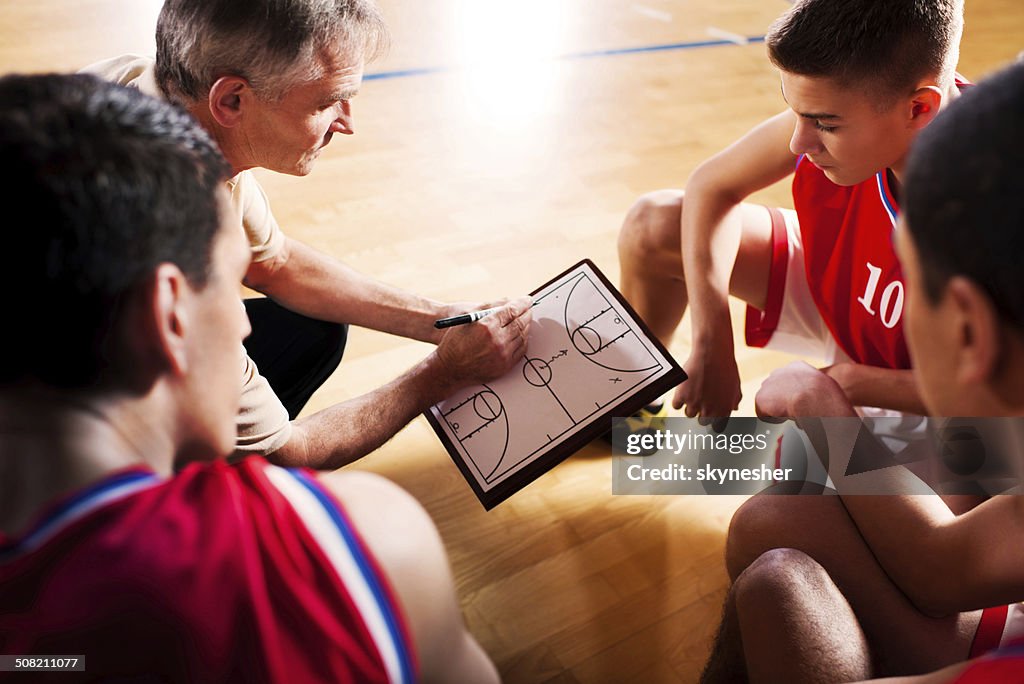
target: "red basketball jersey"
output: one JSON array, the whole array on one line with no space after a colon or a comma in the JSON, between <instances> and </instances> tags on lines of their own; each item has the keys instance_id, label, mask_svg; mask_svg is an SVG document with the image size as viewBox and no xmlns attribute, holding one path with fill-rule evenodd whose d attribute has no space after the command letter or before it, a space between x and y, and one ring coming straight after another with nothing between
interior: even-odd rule
<instances>
[{"instance_id":1,"label":"red basketball jersey","mask_svg":"<svg viewBox=\"0 0 1024 684\"><path fill-rule=\"evenodd\" d=\"M84 655L87 678L142 677L145 681L344 682L405 682L414 679L414 658L402 616L384 577L337 501L307 472L277 468L256 457L232 466L221 463L190 465L174 478L162 479L143 467L120 471L53 505L19 538L0 538L0 653L26 655ZM50 673L53 681L65 681L67 673Z\"/></svg>"},{"instance_id":2,"label":"red basketball jersey","mask_svg":"<svg viewBox=\"0 0 1024 684\"><path fill-rule=\"evenodd\" d=\"M898 207L890 187L888 173L884 169L862 183L852 186L840 186L830 181L820 169L802 157L798 161L792 188L804 249L804 263L809 287L821 316L839 345L854 362L899 370L909 368L910 362L902 326L905 293L902 272L895 250L894 241Z\"/></svg>"},{"instance_id":3,"label":"red basketball jersey","mask_svg":"<svg viewBox=\"0 0 1024 684\"><path fill-rule=\"evenodd\" d=\"M958 684L990 684L994 682L1024 682L1024 642L1016 641L974 662L963 671L954 681Z\"/></svg>"}]
</instances>

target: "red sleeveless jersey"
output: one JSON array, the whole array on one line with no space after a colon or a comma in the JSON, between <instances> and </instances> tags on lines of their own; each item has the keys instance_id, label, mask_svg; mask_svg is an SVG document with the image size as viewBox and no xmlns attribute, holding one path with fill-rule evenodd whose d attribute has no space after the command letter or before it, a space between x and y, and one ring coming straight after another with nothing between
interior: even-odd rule
<instances>
[{"instance_id":1,"label":"red sleeveless jersey","mask_svg":"<svg viewBox=\"0 0 1024 684\"><path fill-rule=\"evenodd\" d=\"M994 682L1024 682L1024 641L1017 640L973 662L953 681L957 684L990 684Z\"/></svg>"},{"instance_id":2,"label":"red sleeveless jersey","mask_svg":"<svg viewBox=\"0 0 1024 684\"><path fill-rule=\"evenodd\" d=\"M174 478L162 479L142 467L119 471L50 507L24 536L0 539L0 653L24 655L84 655L86 679L139 678L146 681L343 682L412 681L415 668L406 628L387 582L339 504L308 472L277 468L254 456L233 467L223 463L190 465ZM36 673L32 680L66 681L67 673Z\"/></svg>"},{"instance_id":3,"label":"red sleeveless jersey","mask_svg":"<svg viewBox=\"0 0 1024 684\"><path fill-rule=\"evenodd\" d=\"M804 262L809 287L821 316L839 345L854 362L894 369L910 369L910 360L903 332L902 319L905 294L902 272L895 250L894 239L898 210L885 169L855 186L840 186L830 181L820 169L802 157L798 160L792 188L804 249Z\"/></svg>"}]
</instances>

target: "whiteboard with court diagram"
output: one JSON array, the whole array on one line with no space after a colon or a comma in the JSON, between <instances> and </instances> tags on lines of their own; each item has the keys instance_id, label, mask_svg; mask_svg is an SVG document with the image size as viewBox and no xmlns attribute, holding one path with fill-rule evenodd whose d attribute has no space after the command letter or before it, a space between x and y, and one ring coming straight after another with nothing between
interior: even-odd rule
<instances>
[{"instance_id":1,"label":"whiteboard with court diagram","mask_svg":"<svg viewBox=\"0 0 1024 684\"><path fill-rule=\"evenodd\" d=\"M611 416L629 415L685 379L683 371L591 261L584 260L533 293L533 320L526 356L508 374L492 382L467 388L430 408L426 417L486 509L492 508L593 439L611 429Z\"/></svg>"}]
</instances>

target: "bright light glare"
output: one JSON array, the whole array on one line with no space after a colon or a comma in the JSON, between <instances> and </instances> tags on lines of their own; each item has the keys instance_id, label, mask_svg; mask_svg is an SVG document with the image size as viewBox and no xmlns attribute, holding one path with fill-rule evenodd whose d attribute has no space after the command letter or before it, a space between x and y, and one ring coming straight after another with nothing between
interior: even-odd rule
<instances>
[{"instance_id":1,"label":"bright light glare","mask_svg":"<svg viewBox=\"0 0 1024 684\"><path fill-rule=\"evenodd\" d=\"M566 52L566 30L568 3L564 0L462 0L453 4L456 17L454 43L458 65L464 81L465 107L476 119L504 129L519 128L532 122L551 109L557 94L557 70L553 61L555 57Z\"/></svg>"}]
</instances>

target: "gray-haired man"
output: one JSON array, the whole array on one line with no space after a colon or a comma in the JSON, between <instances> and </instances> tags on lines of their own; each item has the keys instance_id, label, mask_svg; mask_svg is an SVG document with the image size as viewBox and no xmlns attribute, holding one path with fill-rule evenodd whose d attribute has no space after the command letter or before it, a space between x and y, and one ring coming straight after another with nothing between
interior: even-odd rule
<instances>
[{"instance_id":1,"label":"gray-haired man","mask_svg":"<svg viewBox=\"0 0 1024 684\"><path fill-rule=\"evenodd\" d=\"M294 175L306 175L334 134L353 134L351 101L360 87L365 63L385 50L389 36L377 8L368 0L252 0L166 0L158 20L156 60L128 55L96 64L85 70L184 105L213 136L236 174L228 183L253 252L245 284L269 297L246 301L254 329L247 346L246 387L239 416L239 451L269 454L277 461L321 467L338 467L378 447L420 412L458 388L503 374L524 353L530 322L529 299L512 300L500 313L442 335L431 325L435 319L463 312L464 307L436 302L382 284L282 233L272 214L266 196L249 170L257 167ZM380 389L296 421L290 421L339 362L348 323L440 345L422 362Z\"/></svg>"}]
</instances>

